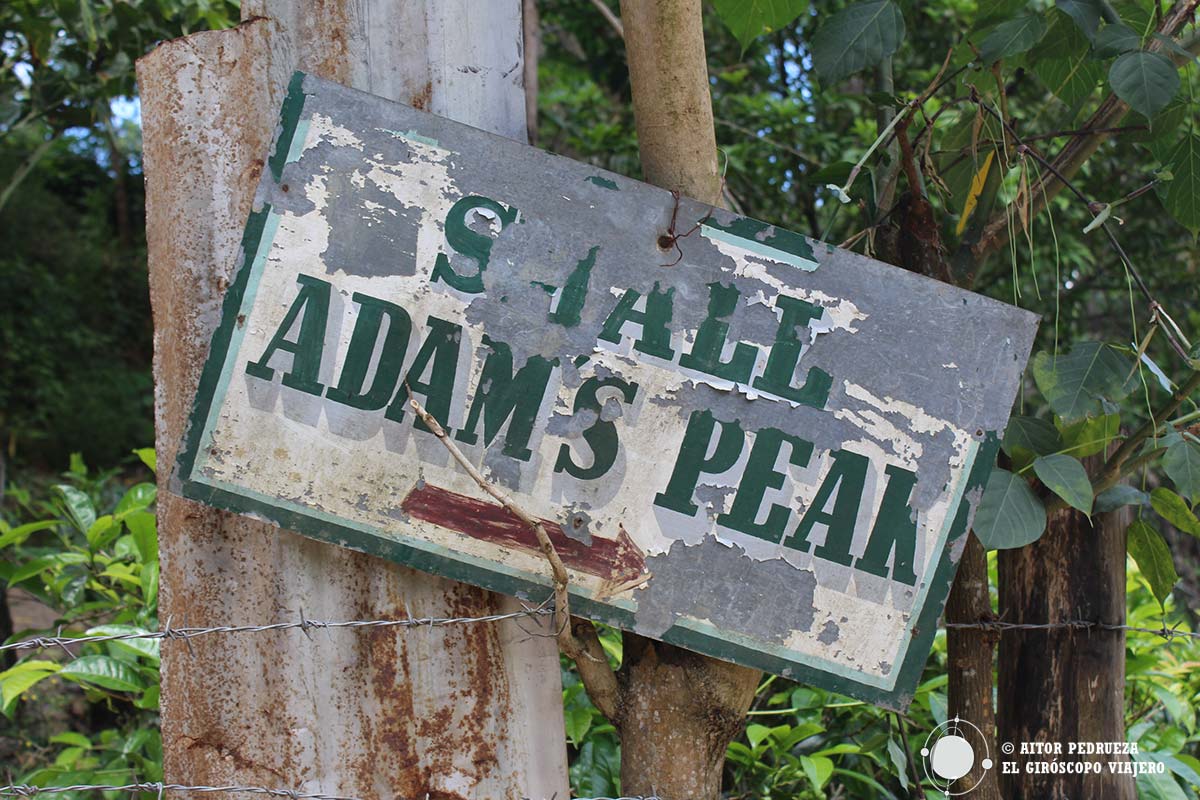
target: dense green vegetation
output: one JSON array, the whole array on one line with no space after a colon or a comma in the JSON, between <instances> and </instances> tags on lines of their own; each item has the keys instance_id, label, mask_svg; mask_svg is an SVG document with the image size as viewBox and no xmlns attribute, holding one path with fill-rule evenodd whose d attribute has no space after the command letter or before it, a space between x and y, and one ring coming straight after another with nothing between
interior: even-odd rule
<instances>
[{"instance_id":1,"label":"dense green vegetation","mask_svg":"<svg viewBox=\"0 0 1200 800\"><path fill-rule=\"evenodd\" d=\"M952 269L969 265L974 290L1036 310L1044 319L1030 373L976 529L990 546L1014 546L1040 537L1047 503L1091 512L1133 504L1128 585L1130 625L1193 627L1200 590L1200 450L1195 392L1131 454L1114 487L1096 487L1079 460L1122 442L1195 375L1199 324L1196 233L1200 226L1200 183L1195 10L1170 35L1155 33L1179 6L1154 0L974 0L744 3L717 0L705 11L713 102L730 203L749 215L900 263L914 256L915 236L936 227ZM0 425L8 486L0 510L0 582L44 602L66 634L155 627L157 564L147 452L131 453L152 439L151 327L147 300L138 132L131 117L132 61L157 40L235 21L236 7L214 0L15 2L0 7ZM56 652L37 652L0 664L0 758L16 780L47 785L159 778L156 650L148 645L87 645L73 661ZM905 797L920 739L946 715L946 647L941 634L912 708L905 717L773 677L763 682L744 735L729 748L726 787L731 798ZM539 146L628 175L639 172L623 42L589 2L541 0ZM1200 695L1200 644L1138 634L1128 642L1126 713L1128 736L1171 771L1139 782L1144 798L1195 798L1200 790L1200 734L1194 712ZM619 740L564 662L564 694L573 788L583 796L618 793ZM1096 152L1071 167L1077 195L1039 184L1056 154L1098 136ZM1134 109L1080 133L1113 90ZM906 222L915 187L932 208L925 230ZM1124 259L1092 223L1106 216ZM603 632L611 659L620 659L620 634ZM899 112L902 138L882 135ZM1154 317L1145 293L1163 305ZM19 639L37 631L0 631ZM985 258L971 249L990 241Z\"/></svg>"}]
</instances>

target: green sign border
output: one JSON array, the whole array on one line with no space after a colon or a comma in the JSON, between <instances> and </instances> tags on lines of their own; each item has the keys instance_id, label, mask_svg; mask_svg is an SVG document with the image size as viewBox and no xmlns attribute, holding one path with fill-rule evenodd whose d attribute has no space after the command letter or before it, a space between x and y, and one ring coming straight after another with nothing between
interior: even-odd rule
<instances>
[{"instance_id":1,"label":"green sign border","mask_svg":"<svg viewBox=\"0 0 1200 800\"><path fill-rule=\"evenodd\" d=\"M303 535L509 595L536 600L550 595L550 578L534 579L437 546L417 546L397 540L394 534L346 525L334 518L281 499L277 500L198 477L194 471L203 461L202 445L217 395L222 395L223 373L238 331L237 319L242 310L261 247L270 245L274 229L270 205L251 212L242 240L243 260L223 301L222 316L201 376L187 432L176 463L183 497L234 512L255 515ZM1000 434L989 430L980 443L959 495L960 500L935 569L920 589L926 598L901 650L901 662L882 683L866 674L859 680L847 666L828 662L833 670L766 652L755 642L739 643L706 623L682 619L662 636L666 642L844 694L888 708L903 710L910 702L926 662L957 566L951 557L954 543L966 533L970 507L969 495L984 487L999 451ZM286 163L293 160L307 126L303 118L305 73L294 73L281 111L280 130L268 167L277 182ZM633 604L601 604L582 592L572 591L575 613L627 630L634 628ZM743 217L724 227L721 234L753 242L753 234L771 226L756 220ZM802 258L813 255L807 239L790 233L795 246L783 248Z\"/></svg>"}]
</instances>

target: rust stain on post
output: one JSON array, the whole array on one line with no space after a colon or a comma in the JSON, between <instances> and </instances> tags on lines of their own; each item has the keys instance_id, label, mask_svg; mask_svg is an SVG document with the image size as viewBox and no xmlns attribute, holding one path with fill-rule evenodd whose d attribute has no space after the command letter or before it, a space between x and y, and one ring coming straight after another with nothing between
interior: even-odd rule
<instances>
[{"instance_id":1,"label":"rust stain on post","mask_svg":"<svg viewBox=\"0 0 1200 800\"><path fill-rule=\"evenodd\" d=\"M553 640L530 638L509 622L485 627L346 632L216 639L163 649L162 723L166 780L183 783L268 785L365 797L426 795L432 798L539 796L565 791L565 756L553 716L560 712ZM276 22L255 18L230 31L198 34L165 44L138 63L145 144L150 285L155 327L156 433L159 463L173 464L224 292L239 261L239 242L294 60ZM426 576L361 554L307 540L270 525L201 506L166 492L167 468L160 477L161 614L175 624L264 623L305 615L331 619L474 615L510 610L510 601L480 590Z\"/></svg>"}]
</instances>

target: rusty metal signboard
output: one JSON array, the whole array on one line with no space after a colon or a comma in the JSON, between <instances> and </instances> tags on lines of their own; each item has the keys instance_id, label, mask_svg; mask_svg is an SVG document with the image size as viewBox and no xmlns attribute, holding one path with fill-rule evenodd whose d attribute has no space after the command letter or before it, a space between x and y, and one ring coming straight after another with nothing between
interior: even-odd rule
<instances>
[{"instance_id":1,"label":"rusty metal signboard","mask_svg":"<svg viewBox=\"0 0 1200 800\"><path fill-rule=\"evenodd\" d=\"M293 81L245 236L244 262L227 294L176 475L183 495L435 573L538 601L549 595L549 571L532 532L488 497L408 406L408 389L487 478L545 525L569 569L574 611L625 629L893 707L906 706L924 664L972 514L994 457L1032 341L1036 320L1030 313L649 186L299 73Z\"/></svg>"}]
</instances>

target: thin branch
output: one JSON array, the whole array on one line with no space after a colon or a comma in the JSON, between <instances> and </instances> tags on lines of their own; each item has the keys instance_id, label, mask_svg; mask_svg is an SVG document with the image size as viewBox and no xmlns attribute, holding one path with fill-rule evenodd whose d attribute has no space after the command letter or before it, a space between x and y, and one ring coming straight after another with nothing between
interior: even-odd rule
<instances>
[{"instance_id":1,"label":"thin branch","mask_svg":"<svg viewBox=\"0 0 1200 800\"><path fill-rule=\"evenodd\" d=\"M620 692L616 676L608 662L593 625L585 620L573 625L570 615L568 586L569 574L541 521L527 513L507 495L488 481L453 442L436 418L431 415L415 397L407 382L405 386L411 408L479 487L508 511L532 529L540 547L551 568L555 599L554 620L558 645L563 653L574 660L590 697L601 712L615 724L620 707Z\"/></svg>"},{"instance_id":2,"label":"thin branch","mask_svg":"<svg viewBox=\"0 0 1200 800\"><path fill-rule=\"evenodd\" d=\"M623 24L617 16L606 4L603 0L589 0L595 6L611 27L621 39L624 39L624 29Z\"/></svg>"},{"instance_id":3,"label":"thin branch","mask_svg":"<svg viewBox=\"0 0 1200 800\"><path fill-rule=\"evenodd\" d=\"M1038 185L1030 187L1031 201L1030 214L1035 215L1066 186L1057 175L1072 177L1113 133L1114 129L1129 110L1129 106L1111 93L1083 125L1084 130L1094 130L1093 134L1072 138L1053 160L1056 172L1038 179ZM990 218L975 242L964 242L975 264L981 264L986 257L1006 244L1009 231L1007 213L1001 209ZM1200 0L1178 0L1155 32L1161 36L1172 37L1192 20ZM1147 51L1155 52L1167 46L1159 39L1152 36L1147 45Z\"/></svg>"}]
</instances>

